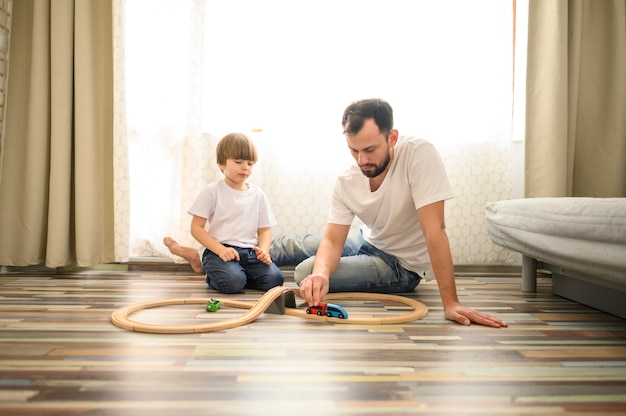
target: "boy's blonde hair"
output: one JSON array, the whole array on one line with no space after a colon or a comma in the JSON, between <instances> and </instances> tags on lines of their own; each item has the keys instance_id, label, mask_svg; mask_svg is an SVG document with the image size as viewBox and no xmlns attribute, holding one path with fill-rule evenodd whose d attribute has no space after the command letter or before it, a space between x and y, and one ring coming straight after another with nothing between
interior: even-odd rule
<instances>
[{"instance_id":1,"label":"boy's blonde hair","mask_svg":"<svg viewBox=\"0 0 626 416\"><path fill-rule=\"evenodd\" d=\"M225 165L227 159L239 159L249 161L257 162L258 158L258 152L256 146L249 137L241 133L230 133L223 137L219 142L216 149L217 164Z\"/></svg>"}]
</instances>

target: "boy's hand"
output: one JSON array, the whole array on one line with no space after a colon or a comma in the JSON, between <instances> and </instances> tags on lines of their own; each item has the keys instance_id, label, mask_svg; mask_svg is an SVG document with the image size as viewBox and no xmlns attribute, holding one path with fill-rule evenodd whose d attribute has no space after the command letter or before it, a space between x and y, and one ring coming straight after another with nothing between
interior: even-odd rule
<instances>
[{"instance_id":1,"label":"boy's hand","mask_svg":"<svg viewBox=\"0 0 626 416\"><path fill-rule=\"evenodd\" d=\"M260 248L256 246L252 247L256 254L258 260L268 265L272 263L271 257L269 253L270 252L265 251Z\"/></svg>"},{"instance_id":2,"label":"boy's hand","mask_svg":"<svg viewBox=\"0 0 626 416\"><path fill-rule=\"evenodd\" d=\"M238 252L233 248L231 247L226 247L224 246L222 250L218 253L218 256L225 262L231 261L234 260L239 261L240 259Z\"/></svg>"}]
</instances>

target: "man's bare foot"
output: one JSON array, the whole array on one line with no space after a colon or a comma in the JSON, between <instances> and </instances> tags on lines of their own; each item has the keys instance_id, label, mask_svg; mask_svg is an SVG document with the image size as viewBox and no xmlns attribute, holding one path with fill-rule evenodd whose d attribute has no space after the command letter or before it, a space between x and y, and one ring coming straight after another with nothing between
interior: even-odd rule
<instances>
[{"instance_id":1,"label":"man's bare foot","mask_svg":"<svg viewBox=\"0 0 626 416\"><path fill-rule=\"evenodd\" d=\"M194 272L201 274L203 273L200 258L197 250L191 247L182 246L175 240L170 237L165 237L162 242L168 247L169 251L173 254L181 257L187 261L191 266Z\"/></svg>"}]
</instances>

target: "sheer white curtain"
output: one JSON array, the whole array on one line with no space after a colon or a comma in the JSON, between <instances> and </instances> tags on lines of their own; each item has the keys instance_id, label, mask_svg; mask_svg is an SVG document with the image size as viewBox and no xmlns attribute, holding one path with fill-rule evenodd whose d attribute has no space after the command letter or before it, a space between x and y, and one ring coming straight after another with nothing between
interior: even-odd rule
<instances>
[{"instance_id":1,"label":"sheer white curtain","mask_svg":"<svg viewBox=\"0 0 626 416\"><path fill-rule=\"evenodd\" d=\"M344 106L360 98L379 97L388 100L395 109L396 125L402 135L423 137L433 142L442 153L458 197L448 207L448 226L456 262L505 262L502 251L490 244L483 228L484 202L511 197L510 153L512 120L513 2L498 0L377 1L359 0L296 2L285 0L240 0L218 1L188 0L119 0L125 18L118 21L117 31L124 39L125 94L119 96L126 101L130 194L130 229L128 237L130 256L168 256L161 237L169 234L186 244L195 244L188 233L189 219L186 211L201 188L222 175L215 165L214 149L217 139L233 130L250 134L262 150L254 179L270 197L279 222L273 234L322 231L335 175L351 161L341 132L340 119Z\"/></svg>"}]
</instances>

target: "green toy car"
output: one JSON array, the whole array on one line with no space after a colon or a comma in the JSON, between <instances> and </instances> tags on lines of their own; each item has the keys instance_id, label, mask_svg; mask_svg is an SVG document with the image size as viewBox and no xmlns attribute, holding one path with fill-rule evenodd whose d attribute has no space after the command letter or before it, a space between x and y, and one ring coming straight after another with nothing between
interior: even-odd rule
<instances>
[{"instance_id":1,"label":"green toy car","mask_svg":"<svg viewBox=\"0 0 626 416\"><path fill-rule=\"evenodd\" d=\"M222 302L213 298L211 298L207 304L206 307L206 311L211 312L215 312L222 306Z\"/></svg>"}]
</instances>

